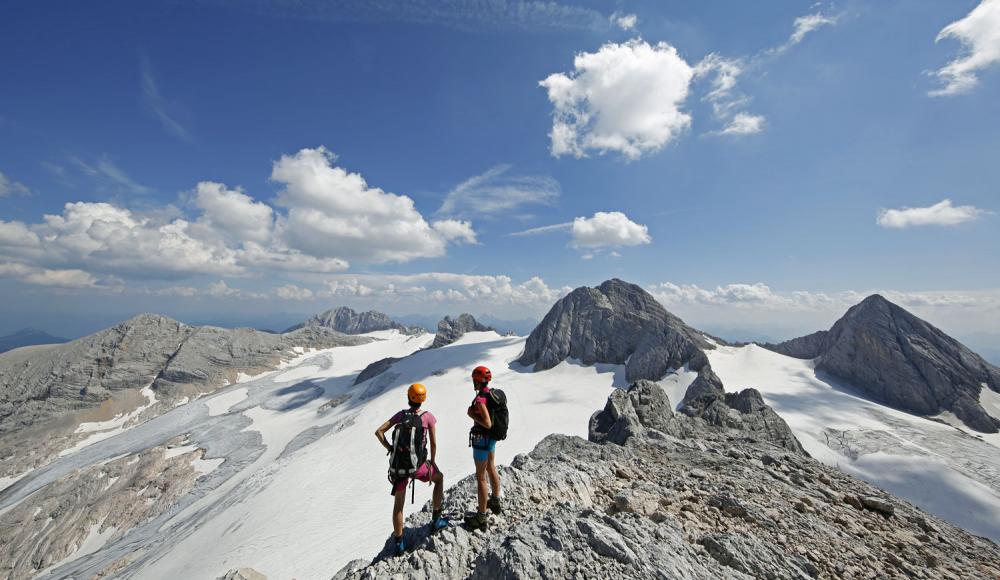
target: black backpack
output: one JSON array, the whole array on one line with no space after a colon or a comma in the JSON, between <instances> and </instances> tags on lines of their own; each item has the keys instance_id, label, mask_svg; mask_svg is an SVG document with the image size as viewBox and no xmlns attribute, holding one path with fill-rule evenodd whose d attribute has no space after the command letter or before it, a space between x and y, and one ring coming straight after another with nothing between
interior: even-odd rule
<instances>
[{"instance_id":1,"label":"black backpack","mask_svg":"<svg viewBox=\"0 0 1000 580\"><path fill-rule=\"evenodd\" d=\"M425 430L420 414L411 409L405 411L402 420L394 428L392 436L392 449L390 453L389 476L390 480L396 480L406 477L412 477L427 460L427 451L425 437Z\"/></svg>"},{"instance_id":2,"label":"black backpack","mask_svg":"<svg viewBox=\"0 0 1000 580\"><path fill-rule=\"evenodd\" d=\"M496 389L490 389L489 394L486 398L488 411L492 422L492 428L487 432L487 436L494 440L502 440L506 439L509 425L509 415L506 395L502 390Z\"/></svg>"}]
</instances>

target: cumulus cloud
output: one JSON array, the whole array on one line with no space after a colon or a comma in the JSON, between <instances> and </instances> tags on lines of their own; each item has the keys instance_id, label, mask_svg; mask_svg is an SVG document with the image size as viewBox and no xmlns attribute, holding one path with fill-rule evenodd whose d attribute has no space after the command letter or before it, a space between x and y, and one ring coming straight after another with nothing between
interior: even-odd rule
<instances>
[{"instance_id":1,"label":"cumulus cloud","mask_svg":"<svg viewBox=\"0 0 1000 580\"><path fill-rule=\"evenodd\" d=\"M448 219L446 220L439 220L432 223L432 228L448 241L461 242L474 245L478 243L475 233L470 222L459 220Z\"/></svg>"},{"instance_id":2,"label":"cumulus cloud","mask_svg":"<svg viewBox=\"0 0 1000 580\"><path fill-rule=\"evenodd\" d=\"M409 303L413 304L446 303L469 306L477 305L500 308L518 306L536 309L548 308L556 300L570 291L568 287L552 288L537 276L516 284L510 277L502 275L475 275L433 272L415 274L392 274L340 275L326 281L324 289L315 294L321 298L357 299L381 303Z\"/></svg>"},{"instance_id":3,"label":"cumulus cloud","mask_svg":"<svg viewBox=\"0 0 1000 580\"><path fill-rule=\"evenodd\" d=\"M0 263L0 277L12 277L26 283L44 286L68 288L92 288L98 286L98 280L89 273L75 269L52 269L40 268L18 263Z\"/></svg>"},{"instance_id":4,"label":"cumulus cloud","mask_svg":"<svg viewBox=\"0 0 1000 580\"><path fill-rule=\"evenodd\" d=\"M278 205L287 209L287 215L280 219L281 236L289 246L313 256L377 263L404 262L419 258L444 255L448 238L430 225L416 209L412 198L387 192L369 185L362 176L334 165L335 156L323 147L312 149L303 149L294 155L286 155L274 163L271 179L284 185L277 199ZM449 234L454 234L459 229L453 224L444 226ZM460 238L468 242L470 229Z\"/></svg>"},{"instance_id":5,"label":"cumulus cloud","mask_svg":"<svg viewBox=\"0 0 1000 580\"><path fill-rule=\"evenodd\" d=\"M461 183L448 193L437 213L441 215L465 217L506 215L522 206L529 205L552 205L560 194L560 186L553 178L546 176L509 175L510 165L502 164L494 167L482 174L470 178Z\"/></svg>"},{"instance_id":6,"label":"cumulus cloud","mask_svg":"<svg viewBox=\"0 0 1000 580\"><path fill-rule=\"evenodd\" d=\"M795 331L802 333L826 328L849 308L871 294L878 293L894 303L932 318L942 317L954 323L961 321L976 321L972 327L981 327L983 320L1000 320L1000 291L929 291L909 292L881 289L862 291L851 290L831 292L797 291L777 291L762 283L734 283L704 288L697 285L665 282L651 285L648 289L664 306L693 324L721 324L731 328L736 324L763 325L767 327L800 327Z\"/></svg>"},{"instance_id":7,"label":"cumulus cloud","mask_svg":"<svg viewBox=\"0 0 1000 580\"><path fill-rule=\"evenodd\" d=\"M224 184L213 182L202 182L197 185L193 197L193 204L203 212L198 223L211 231L217 232L232 240L246 240L264 244L271 238L274 222L274 213L271 207L264 203L255 201L240 189L228 189Z\"/></svg>"},{"instance_id":8,"label":"cumulus cloud","mask_svg":"<svg viewBox=\"0 0 1000 580\"><path fill-rule=\"evenodd\" d=\"M877 219L877 224L883 227L898 229L916 226L934 225L939 226L952 226L972 221L991 212L970 205L962 206L953 206L950 198L928 207L906 207L898 209L880 209Z\"/></svg>"},{"instance_id":9,"label":"cumulus cloud","mask_svg":"<svg viewBox=\"0 0 1000 580\"><path fill-rule=\"evenodd\" d=\"M10 195L26 196L31 195L30 189L22 183L13 180L9 178L2 172L0 172L0 197L4 197Z\"/></svg>"},{"instance_id":10,"label":"cumulus cloud","mask_svg":"<svg viewBox=\"0 0 1000 580\"><path fill-rule=\"evenodd\" d=\"M607 43L594 53L580 53L574 58L574 71L553 74L540 82L554 108L550 150L553 156L573 155L578 158L594 153L619 153L632 161L647 153L655 152L687 130L691 123L691 116L682 110L694 72L673 46L663 42L652 45L638 38L621 44Z\"/></svg>"},{"instance_id":11,"label":"cumulus cloud","mask_svg":"<svg viewBox=\"0 0 1000 580\"><path fill-rule=\"evenodd\" d=\"M648 232L647 226L633 222L623 212L596 212L591 218L578 217L573 221L571 230L572 234L571 246L578 248L586 248L590 249L642 245L651 243L652 239Z\"/></svg>"},{"instance_id":12,"label":"cumulus cloud","mask_svg":"<svg viewBox=\"0 0 1000 580\"><path fill-rule=\"evenodd\" d=\"M275 294L280 298L286 300L309 300L315 297L312 290L300 287L293 284L289 284L280 287L275 290Z\"/></svg>"},{"instance_id":13,"label":"cumulus cloud","mask_svg":"<svg viewBox=\"0 0 1000 580\"><path fill-rule=\"evenodd\" d=\"M638 22L638 17L634 14L625 14L616 12L609 18L613 24L621 29L626 31L634 29Z\"/></svg>"},{"instance_id":14,"label":"cumulus cloud","mask_svg":"<svg viewBox=\"0 0 1000 580\"><path fill-rule=\"evenodd\" d=\"M943 86L928 93L933 96L951 96L970 92L979 82L978 74L987 68L1000 63L1000 0L983 0L972 11L963 18L949 24L941 30L935 40L939 42L944 39L956 39L963 45L964 53L934 73Z\"/></svg>"}]
</instances>

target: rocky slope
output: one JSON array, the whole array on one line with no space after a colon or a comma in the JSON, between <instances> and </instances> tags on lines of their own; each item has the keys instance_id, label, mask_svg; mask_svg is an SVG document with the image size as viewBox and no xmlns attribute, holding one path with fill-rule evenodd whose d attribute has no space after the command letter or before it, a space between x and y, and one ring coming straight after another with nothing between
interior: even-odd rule
<instances>
[{"instance_id":1,"label":"rocky slope","mask_svg":"<svg viewBox=\"0 0 1000 580\"><path fill-rule=\"evenodd\" d=\"M535 371L552 368L567 358L578 359L582 364L609 363L626 365L626 379L631 382L641 379L659 380L670 370L686 365L698 371L707 361L702 350L714 348L702 335L669 312L642 287L612 278L596 288L583 287L578 288L557 302L530 335L519 364L532 365Z\"/></svg>"},{"instance_id":2,"label":"rocky slope","mask_svg":"<svg viewBox=\"0 0 1000 580\"><path fill-rule=\"evenodd\" d=\"M467 332L481 332L494 331L493 328L479 323L471 314L464 313L453 319L449 316L445 316L438 324L434 341L430 348L438 348L452 343L459 339Z\"/></svg>"},{"instance_id":3,"label":"rocky slope","mask_svg":"<svg viewBox=\"0 0 1000 580\"><path fill-rule=\"evenodd\" d=\"M103 331L65 344L20 349L0 355L0 477L17 474L36 466L86 435L73 433L78 423L107 420L148 404L140 390L150 386L155 406L146 411L146 418L171 407L174 400L199 394L229 383L240 373L253 374L274 368L283 359L293 356L295 348L326 348L370 342L370 338L350 336L322 327L309 327L285 334L273 334L246 328L232 330L210 327L193 327L163 316L143 314Z\"/></svg>"},{"instance_id":4,"label":"rocky slope","mask_svg":"<svg viewBox=\"0 0 1000 580\"><path fill-rule=\"evenodd\" d=\"M457 524L431 537L427 530L429 505L406 521L412 552L398 558L387 548L371 562L354 561L336 574L335 579L416 578L810 578L994 578L1000 575L1000 547L963 531L871 486L786 448L789 432L774 424L763 430L754 427L772 420L751 391L736 395L726 413L743 420L718 426L698 416L671 413L667 397L653 383L638 383L627 392L616 392L592 422L591 441L556 435L547 437L529 454L516 457L510 468L501 468L505 499L505 513L491 517L491 531L471 533ZM447 491L445 509L458 515L474 504L475 484L470 476Z\"/></svg>"},{"instance_id":5,"label":"rocky slope","mask_svg":"<svg viewBox=\"0 0 1000 580\"><path fill-rule=\"evenodd\" d=\"M1000 418L991 417L979 403L979 394L984 387L1000 393L1000 369L988 363L963 345L932 325L878 295L872 295L853 307L827 331L823 331L775 345L768 343L765 347L780 353L799 358L816 359L816 370L842 379L877 401L905 411L925 415L935 415L949 410L971 428L985 433L996 433L1000 427Z\"/></svg>"},{"instance_id":6,"label":"rocky slope","mask_svg":"<svg viewBox=\"0 0 1000 580\"><path fill-rule=\"evenodd\" d=\"M384 313L376 311L357 312L348 307L338 307L314 316L304 323L290 328L286 332L305 327L323 327L347 334L361 334L378 331L395 329L405 333L420 333L422 329L407 326L397 323Z\"/></svg>"}]
</instances>

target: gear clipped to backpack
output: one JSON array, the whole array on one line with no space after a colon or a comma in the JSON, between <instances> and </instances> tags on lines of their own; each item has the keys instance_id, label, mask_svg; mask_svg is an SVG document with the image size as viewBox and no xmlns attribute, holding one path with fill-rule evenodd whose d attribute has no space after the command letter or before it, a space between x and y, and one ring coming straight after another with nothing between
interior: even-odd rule
<instances>
[{"instance_id":1,"label":"gear clipped to backpack","mask_svg":"<svg viewBox=\"0 0 1000 580\"><path fill-rule=\"evenodd\" d=\"M400 422L394 428L392 436L392 448L390 454L388 478L392 481L414 476L427 459L427 454L425 430L420 414L413 410L406 410Z\"/></svg>"}]
</instances>

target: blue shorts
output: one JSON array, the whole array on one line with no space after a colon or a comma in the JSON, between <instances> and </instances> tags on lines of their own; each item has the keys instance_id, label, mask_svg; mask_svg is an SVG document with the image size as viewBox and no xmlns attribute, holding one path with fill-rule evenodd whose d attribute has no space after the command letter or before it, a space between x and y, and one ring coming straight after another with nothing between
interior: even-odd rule
<instances>
[{"instance_id":1,"label":"blue shorts","mask_svg":"<svg viewBox=\"0 0 1000 580\"><path fill-rule=\"evenodd\" d=\"M485 448L480 448L473 444L473 457L475 462L487 461L490 454L495 452L497 440L485 438Z\"/></svg>"}]
</instances>

